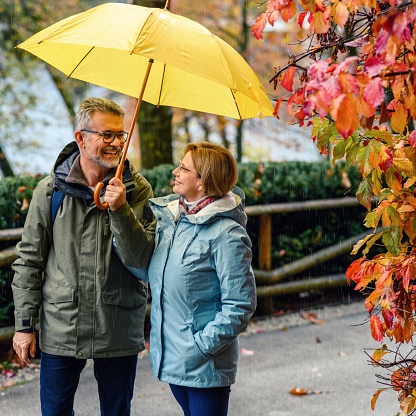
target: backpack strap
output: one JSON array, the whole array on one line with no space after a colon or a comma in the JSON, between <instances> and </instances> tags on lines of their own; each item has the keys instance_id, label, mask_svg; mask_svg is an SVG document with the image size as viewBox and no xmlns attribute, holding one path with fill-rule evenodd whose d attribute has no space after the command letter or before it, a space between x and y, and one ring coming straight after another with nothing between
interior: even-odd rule
<instances>
[{"instance_id":1,"label":"backpack strap","mask_svg":"<svg viewBox=\"0 0 416 416\"><path fill-rule=\"evenodd\" d=\"M53 190L51 201L51 214L52 224L54 224L55 219L60 206L65 196L65 195L62 191L57 188ZM126 187L126 199L128 204L131 198L131 190L134 189L134 183L132 187L130 184L130 187Z\"/></svg>"},{"instance_id":2,"label":"backpack strap","mask_svg":"<svg viewBox=\"0 0 416 416\"><path fill-rule=\"evenodd\" d=\"M65 196L65 195L62 191L58 189L54 189L52 194L51 203L51 215L52 223L53 225L59 208Z\"/></svg>"}]
</instances>

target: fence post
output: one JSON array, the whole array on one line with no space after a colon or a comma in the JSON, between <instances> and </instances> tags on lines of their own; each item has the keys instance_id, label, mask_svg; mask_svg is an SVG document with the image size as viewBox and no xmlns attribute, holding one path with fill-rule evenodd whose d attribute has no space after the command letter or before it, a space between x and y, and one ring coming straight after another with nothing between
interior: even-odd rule
<instances>
[{"instance_id":1,"label":"fence post","mask_svg":"<svg viewBox=\"0 0 416 416\"><path fill-rule=\"evenodd\" d=\"M259 231L258 240L259 262L259 269L261 270L270 271L272 268L271 253L272 247L271 215L267 213L259 215ZM263 297L258 300L257 312L262 315L272 315L273 306L272 297Z\"/></svg>"}]
</instances>

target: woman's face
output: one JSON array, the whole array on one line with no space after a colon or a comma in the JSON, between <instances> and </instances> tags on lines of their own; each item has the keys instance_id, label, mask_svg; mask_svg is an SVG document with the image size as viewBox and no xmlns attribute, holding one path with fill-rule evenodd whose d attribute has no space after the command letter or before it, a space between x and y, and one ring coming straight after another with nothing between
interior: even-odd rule
<instances>
[{"instance_id":1,"label":"woman's face","mask_svg":"<svg viewBox=\"0 0 416 416\"><path fill-rule=\"evenodd\" d=\"M202 187L202 182L200 176L196 172L193 162L192 157L189 151L180 162L178 167L171 172L175 175L175 180L173 188L173 192L174 192L183 196L190 202L196 201L202 198L206 195Z\"/></svg>"}]
</instances>

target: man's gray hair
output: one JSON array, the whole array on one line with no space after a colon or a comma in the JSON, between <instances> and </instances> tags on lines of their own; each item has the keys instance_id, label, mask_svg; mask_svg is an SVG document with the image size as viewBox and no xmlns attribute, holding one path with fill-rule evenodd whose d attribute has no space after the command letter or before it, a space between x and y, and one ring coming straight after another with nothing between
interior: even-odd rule
<instances>
[{"instance_id":1,"label":"man's gray hair","mask_svg":"<svg viewBox=\"0 0 416 416\"><path fill-rule=\"evenodd\" d=\"M122 118L124 117L124 111L119 105L112 101L108 99L104 98L91 97L83 100L80 105L76 114L75 119L75 130L88 129L92 128L92 116L94 112L106 113L118 116Z\"/></svg>"}]
</instances>

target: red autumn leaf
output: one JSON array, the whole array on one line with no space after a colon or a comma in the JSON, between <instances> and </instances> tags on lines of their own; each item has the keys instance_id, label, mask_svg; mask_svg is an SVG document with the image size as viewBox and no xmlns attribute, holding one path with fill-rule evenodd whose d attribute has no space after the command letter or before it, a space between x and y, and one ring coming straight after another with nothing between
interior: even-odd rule
<instances>
[{"instance_id":1,"label":"red autumn leaf","mask_svg":"<svg viewBox=\"0 0 416 416\"><path fill-rule=\"evenodd\" d=\"M252 32L256 38L257 39L263 39L263 32L266 25L268 21L266 13L263 13L259 16L258 16L255 22L252 27Z\"/></svg>"},{"instance_id":2,"label":"red autumn leaf","mask_svg":"<svg viewBox=\"0 0 416 416\"><path fill-rule=\"evenodd\" d=\"M372 78L367 85L364 90L363 97L365 101L369 104L375 109L384 101L384 91L382 85L382 81L380 77Z\"/></svg>"},{"instance_id":3,"label":"red autumn leaf","mask_svg":"<svg viewBox=\"0 0 416 416\"><path fill-rule=\"evenodd\" d=\"M358 128L359 124L359 119L357 105L357 99L351 94L347 94L342 100L336 110L336 119L335 126L342 137L347 138Z\"/></svg>"},{"instance_id":4,"label":"red autumn leaf","mask_svg":"<svg viewBox=\"0 0 416 416\"><path fill-rule=\"evenodd\" d=\"M370 325L371 333L372 335L375 340L381 342L383 339L383 325L378 315L374 315L370 317Z\"/></svg>"},{"instance_id":5,"label":"red autumn leaf","mask_svg":"<svg viewBox=\"0 0 416 416\"><path fill-rule=\"evenodd\" d=\"M385 51L387 46L387 42L389 38L389 34L387 31L383 30L378 34L378 35L376 39L375 46L375 48L377 55L382 55Z\"/></svg>"},{"instance_id":6,"label":"red autumn leaf","mask_svg":"<svg viewBox=\"0 0 416 416\"><path fill-rule=\"evenodd\" d=\"M339 77L334 76L330 76L323 84L322 82L322 86L329 95L330 96L334 98L339 96L341 93L341 88L340 81Z\"/></svg>"},{"instance_id":7,"label":"red autumn leaf","mask_svg":"<svg viewBox=\"0 0 416 416\"><path fill-rule=\"evenodd\" d=\"M291 65L285 72L281 82L281 86L285 88L288 91L292 92L293 82L294 75L296 71L296 67L292 66Z\"/></svg>"},{"instance_id":8,"label":"red autumn leaf","mask_svg":"<svg viewBox=\"0 0 416 416\"><path fill-rule=\"evenodd\" d=\"M382 59L374 57L375 56L371 56L365 61L364 68L364 73L368 75L369 77L373 77L378 75L386 68L386 64Z\"/></svg>"},{"instance_id":9,"label":"red autumn leaf","mask_svg":"<svg viewBox=\"0 0 416 416\"><path fill-rule=\"evenodd\" d=\"M388 329L392 329L393 326L394 316L393 312L391 310L384 308L383 307L382 314L384 321Z\"/></svg>"},{"instance_id":10,"label":"red autumn leaf","mask_svg":"<svg viewBox=\"0 0 416 416\"><path fill-rule=\"evenodd\" d=\"M294 114L294 116L298 121L300 127L302 127L304 124L304 120L306 116L305 111L304 113L303 108L302 108Z\"/></svg>"},{"instance_id":11,"label":"red autumn leaf","mask_svg":"<svg viewBox=\"0 0 416 416\"><path fill-rule=\"evenodd\" d=\"M357 274L357 272L361 270L361 275L362 271L362 267L361 266L365 258L361 258L352 262L349 266L346 271L346 275L348 283L349 285L351 280L355 282L357 282L356 278Z\"/></svg>"},{"instance_id":12,"label":"red autumn leaf","mask_svg":"<svg viewBox=\"0 0 416 416\"><path fill-rule=\"evenodd\" d=\"M416 147L416 130L413 130L410 134L408 139L409 143L412 147Z\"/></svg>"},{"instance_id":13,"label":"red autumn leaf","mask_svg":"<svg viewBox=\"0 0 416 416\"><path fill-rule=\"evenodd\" d=\"M397 39L402 42L404 41L408 41L411 39L411 35L410 24L408 16L406 13L398 13L394 15L394 20L392 28L392 32Z\"/></svg>"},{"instance_id":14,"label":"red autumn leaf","mask_svg":"<svg viewBox=\"0 0 416 416\"><path fill-rule=\"evenodd\" d=\"M338 75L342 73L350 73L354 72L356 67L359 60L356 56L351 56L347 58L341 63L333 66L334 68L334 75Z\"/></svg>"},{"instance_id":15,"label":"red autumn leaf","mask_svg":"<svg viewBox=\"0 0 416 416\"><path fill-rule=\"evenodd\" d=\"M306 16L307 16L308 12L301 12L298 17L298 21L297 21L300 28L302 28L303 27L303 23Z\"/></svg>"},{"instance_id":16,"label":"red autumn leaf","mask_svg":"<svg viewBox=\"0 0 416 416\"><path fill-rule=\"evenodd\" d=\"M345 46L357 48L358 47L362 47L368 44L369 36L367 33L366 35L358 37L351 41L345 43Z\"/></svg>"},{"instance_id":17,"label":"red autumn leaf","mask_svg":"<svg viewBox=\"0 0 416 416\"><path fill-rule=\"evenodd\" d=\"M273 115L278 117L278 114L279 108L283 100L283 98L281 98L277 100L275 105Z\"/></svg>"}]
</instances>

